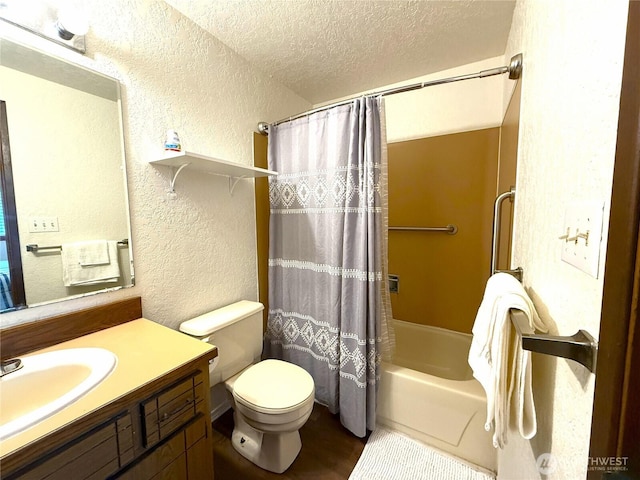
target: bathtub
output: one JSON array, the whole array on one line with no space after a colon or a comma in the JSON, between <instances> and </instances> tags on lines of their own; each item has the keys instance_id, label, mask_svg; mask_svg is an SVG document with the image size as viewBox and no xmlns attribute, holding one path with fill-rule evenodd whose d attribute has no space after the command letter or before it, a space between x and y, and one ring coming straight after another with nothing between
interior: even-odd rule
<instances>
[{"instance_id":1,"label":"bathtub","mask_svg":"<svg viewBox=\"0 0 640 480\"><path fill-rule=\"evenodd\" d=\"M396 353L392 364L383 362L378 396L377 421L381 424L410 436L422 442L474 464L495 472L497 465L497 454L492 444L492 433L484 430L486 415L486 398L483 388L472 376L471 369L466 362L472 336L444 329L395 320Z\"/></svg>"}]
</instances>

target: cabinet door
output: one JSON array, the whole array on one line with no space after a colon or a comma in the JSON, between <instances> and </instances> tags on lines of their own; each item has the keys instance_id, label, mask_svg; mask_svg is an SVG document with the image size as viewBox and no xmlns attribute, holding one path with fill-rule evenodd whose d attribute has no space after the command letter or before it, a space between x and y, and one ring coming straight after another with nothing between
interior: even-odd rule
<instances>
[{"instance_id":1,"label":"cabinet door","mask_svg":"<svg viewBox=\"0 0 640 480\"><path fill-rule=\"evenodd\" d=\"M171 470L175 476L171 477L156 477L159 478L186 478L186 461L180 462L173 465L180 456L185 457L185 436L183 431L179 431L166 442L160 445L148 455L140 460L129 469L114 478L121 480L148 480L155 479L157 474L161 474L171 466ZM180 465L183 465L183 472L177 474Z\"/></svg>"},{"instance_id":2,"label":"cabinet door","mask_svg":"<svg viewBox=\"0 0 640 480\"><path fill-rule=\"evenodd\" d=\"M178 457L170 464L166 467L160 472L153 476L151 480L191 480L191 477L187 477L186 462L186 456L184 453Z\"/></svg>"},{"instance_id":3,"label":"cabinet door","mask_svg":"<svg viewBox=\"0 0 640 480\"><path fill-rule=\"evenodd\" d=\"M211 443L208 439L207 421L208 417L202 417L187 428L185 433L186 437L187 453L187 468L189 480L212 480L214 476L213 451Z\"/></svg>"}]
</instances>

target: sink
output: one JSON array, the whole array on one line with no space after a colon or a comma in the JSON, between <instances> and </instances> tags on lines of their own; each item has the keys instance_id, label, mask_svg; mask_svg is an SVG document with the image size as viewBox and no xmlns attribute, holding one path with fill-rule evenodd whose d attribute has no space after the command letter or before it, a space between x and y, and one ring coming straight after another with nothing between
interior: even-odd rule
<instances>
[{"instance_id":1,"label":"sink","mask_svg":"<svg viewBox=\"0 0 640 480\"><path fill-rule=\"evenodd\" d=\"M0 378L0 440L19 433L56 413L76 401L109 376L116 366L117 358L112 352L101 348L72 348L21 357L23 367Z\"/></svg>"}]
</instances>

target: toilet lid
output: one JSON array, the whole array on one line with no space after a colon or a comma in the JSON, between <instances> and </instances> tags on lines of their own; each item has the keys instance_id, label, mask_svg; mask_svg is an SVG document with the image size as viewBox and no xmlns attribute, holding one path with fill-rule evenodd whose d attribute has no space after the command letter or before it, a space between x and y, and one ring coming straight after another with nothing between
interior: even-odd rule
<instances>
[{"instance_id":1,"label":"toilet lid","mask_svg":"<svg viewBox=\"0 0 640 480\"><path fill-rule=\"evenodd\" d=\"M260 410L264 409L271 410L287 410L304 402L314 393L314 383L311 375L302 368L294 364L279 360L270 359L259 362L247 369L238 377L233 386L233 394L236 399L248 406L255 406Z\"/></svg>"}]
</instances>

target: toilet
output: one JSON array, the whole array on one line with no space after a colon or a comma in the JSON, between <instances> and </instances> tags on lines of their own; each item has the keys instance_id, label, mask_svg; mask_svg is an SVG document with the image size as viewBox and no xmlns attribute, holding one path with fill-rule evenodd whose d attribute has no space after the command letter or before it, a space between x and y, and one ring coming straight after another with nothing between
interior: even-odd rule
<instances>
[{"instance_id":1,"label":"toilet","mask_svg":"<svg viewBox=\"0 0 640 480\"><path fill-rule=\"evenodd\" d=\"M218 356L210 366L209 371L211 391L212 415L214 419L229 408L233 408L235 425L232 435L232 444L235 450L262 469L281 474L292 464L302 448L299 430L309 418L313 408L315 389L311 375L299 366L284 361L272 359L260 361L262 350L262 312L264 307L261 303L243 300L184 322L180 326L180 331L213 344L218 347Z\"/></svg>"}]
</instances>

